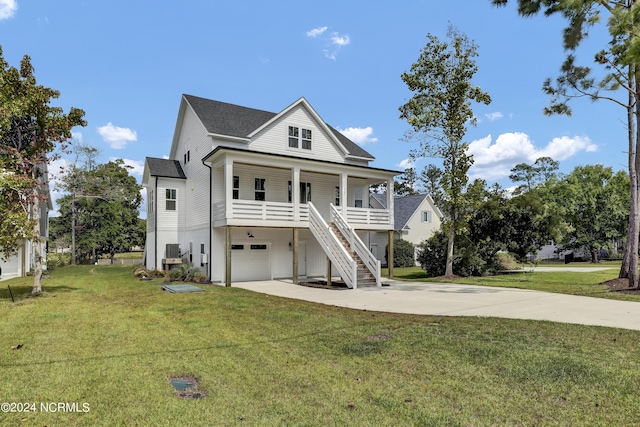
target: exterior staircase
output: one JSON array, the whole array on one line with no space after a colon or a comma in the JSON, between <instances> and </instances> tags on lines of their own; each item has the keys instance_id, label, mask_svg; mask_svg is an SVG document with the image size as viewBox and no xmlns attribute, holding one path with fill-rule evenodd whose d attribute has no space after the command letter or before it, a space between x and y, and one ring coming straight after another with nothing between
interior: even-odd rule
<instances>
[{"instance_id":1,"label":"exterior staircase","mask_svg":"<svg viewBox=\"0 0 640 427\"><path fill-rule=\"evenodd\" d=\"M319 213L313 204L309 201L309 226L311 231L349 288L356 288L360 286L381 286L380 275L380 262L375 258L357 235L353 229L340 214L338 210L331 204L330 220L330 226Z\"/></svg>"},{"instance_id":2,"label":"exterior staircase","mask_svg":"<svg viewBox=\"0 0 640 427\"><path fill-rule=\"evenodd\" d=\"M346 236L345 237L335 223L330 223L329 225L338 239L357 264L357 287L370 286L377 286L377 281L375 276L370 272L365 263L355 250L353 250L349 247L351 246Z\"/></svg>"}]
</instances>

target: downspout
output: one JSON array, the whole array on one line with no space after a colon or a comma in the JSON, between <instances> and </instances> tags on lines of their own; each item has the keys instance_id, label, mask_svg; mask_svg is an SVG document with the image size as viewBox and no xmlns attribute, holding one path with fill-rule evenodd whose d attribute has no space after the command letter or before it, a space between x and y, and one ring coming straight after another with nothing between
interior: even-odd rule
<instances>
[{"instance_id":1,"label":"downspout","mask_svg":"<svg viewBox=\"0 0 640 427\"><path fill-rule=\"evenodd\" d=\"M211 280L211 268L210 268L212 261L212 167L206 163L204 159L202 159L203 165L209 169L209 219L210 223L208 229L209 227L209 253L207 261L208 261L207 268L207 275L209 280Z\"/></svg>"},{"instance_id":2,"label":"downspout","mask_svg":"<svg viewBox=\"0 0 640 427\"><path fill-rule=\"evenodd\" d=\"M157 270L157 260L158 248L157 244L158 238L157 204L158 195L157 188L158 178L156 175L155 179L154 194L154 201L153 199L154 207L153 205L154 213L153 211L154 219L154 249L155 247L154 254L154 269Z\"/></svg>"}]
</instances>

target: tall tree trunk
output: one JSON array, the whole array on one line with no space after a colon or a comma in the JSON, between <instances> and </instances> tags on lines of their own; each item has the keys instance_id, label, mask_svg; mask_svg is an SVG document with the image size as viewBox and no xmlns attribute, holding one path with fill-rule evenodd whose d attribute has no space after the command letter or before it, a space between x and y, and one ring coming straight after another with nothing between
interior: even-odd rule
<instances>
[{"instance_id":1,"label":"tall tree trunk","mask_svg":"<svg viewBox=\"0 0 640 427\"><path fill-rule=\"evenodd\" d=\"M449 228L449 233L446 264L445 276L453 276L453 259L454 249L455 229L455 225L452 218Z\"/></svg>"},{"instance_id":2,"label":"tall tree trunk","mask_svg":"<svg viewBox=\"0 0 640 427\"><path fill-rule=\"evenodd\" d=\"M41 229L40 226L40 204L38 186L34 190L34 195L31 208L32 210L32 218L34 221L34 235L39 237L33 241L35 259L34 272L34 281L31 293L34 296L42 293L41 279L42 275L42 238L40 234Z\"/></svg>"}]
</instances>

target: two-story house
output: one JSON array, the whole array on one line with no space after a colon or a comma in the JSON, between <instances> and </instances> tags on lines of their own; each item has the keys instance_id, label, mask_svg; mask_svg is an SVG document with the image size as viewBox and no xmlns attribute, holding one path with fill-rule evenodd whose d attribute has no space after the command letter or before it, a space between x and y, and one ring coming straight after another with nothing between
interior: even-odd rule
<instances>
[{"instance_id":1,"label":"two-story house","mask_svg":"<svg viewBox=\"0 0 640 427\"><path fill-rule=\"evenodd\" d=\"M379 263L362 240L370 230L387 232L391 241L394 227L393 197L389 197L385 208L371 209L368 202L370 184L386 183L392 189L395 171L370 167L373 156L326 123L303 97L278 113L263 111L183 94L169 159L147 158L143 178L148 204L146 258L146 268L166 269L174 262L188 262L203 269L213 282L249 281L291 278L296 284L300 277L330 277L338 274L350 288L370 282L380 285Z\"/></svg>"}]
</instances>

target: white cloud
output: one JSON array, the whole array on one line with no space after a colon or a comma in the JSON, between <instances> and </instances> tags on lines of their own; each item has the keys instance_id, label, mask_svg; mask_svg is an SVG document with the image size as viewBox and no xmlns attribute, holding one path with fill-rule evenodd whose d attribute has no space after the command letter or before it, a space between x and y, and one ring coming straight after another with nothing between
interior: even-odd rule
<instances>
[{"instance_id":1,"label":"white cloud","mask_svg":"<svg viewBox=\"0 0 640 427\"><path fill-rule=\"evenodd\" d=\"M137 140L137 132L127 128L123 128L115 126L110 122L104 126L98 127L98 133L102 136L104 140L110 144L111 148L116 149L121 149L125 148L127 143Z\"/></svg>"},{"instance_id":2,"label":"white cloud","mask_svg":"<svg viewBox=\"0 0 640 427\"><path fill-rule=\"evenodd\" d=\"M123 158L114 157L110 157L108 161L114 161L118 159L121 159L124 163L125 167L126 166L132 167L131 168L130 170L129 168L130 174L142 176L143 175L144 167L144 162L140 161Z\"/></svg>"},{"instance_id":3,"label":"white cloud","mask_svg":"<svg viewBox=\"0 0 640 427\"><path fill-rule=\"evenodd\" d=\"M344 129L336 128L339 132L354 142L360 145L377 142L377 138L372 136L373 131L372 127L369 126L364 128L350 127Z\"/></svg>"},{"instance_id":4,"label":"white cloud","mask_svg":"<svg viewBox=\"0 0 640 427\"><path fill-rule=\"evenodd\" d=\"M16 0L0 0L0 20L8 19L12 17L18 9L18 5Z\"/></svg>"},{"instance_id":5,"label":"white cloud","mask_svg":"<svg viewBox=\"0 0 640 427\"><path fill-rule=\"evenodd\" d=\"M351 40L349 34L341 34L337 32L333 32L327 35L328 26L323 26L312 29L306 32L306 36L312 38L316 38L324 42L325 46L323 50L326 57L330 59L335 60L342 47L350 44Z\"/></svg>"},{"instance_id":6,"label":"white cloud","mask_svg":"<svg viewBox=\"0 0 640 427\"><path fill-rule=\"evenodd\" d=\"M83 141L83 134L80 132L76 132L72 131L72 139L80 143L84 142Z\"/></svg>"},{"instance_id":7,"label":"white cloud","mask_svg":"<svg viewBox=\"0 0 640 427\"><path fill-rule=\"evenodd\" d=\"M503 114L499 112L495 112L491 113L485 114L485 117L490 121L494 121L502 118L503 116Z\"/></svg>"},{"instance_id":8,"label":"white cloud","mask_svg":"<svg viewBox=\"0 0 640 427\"><path fill-rule=\"evenodd\" d=\"M337 33L333 33L331 37L332 44L340 46L345 46L349 44L350 44L350 39L349 35L346 35L342 36Z\"/></svg>"},{"instance_id":9,"label":"white cloud","mask_svg":"<svg viewBox=\"0 0 640 427\"><path fill-rule=\"evenodd\" d=\"M314 38L318 36L323 34L328 28L327 26L321 26L323 27L318 27L313 29L306 32L306 34L308 37L312 37Z\"/></svg>"},{"instance_id":10,"label":"white cloud","mask_svg":"<svg viewBox=\"0 0 640 427\"><path fill-rule=\"evenodd\" d=\"M588 137L566 137L555 138L542 148L535 147L528 135L520 132L502 134L493 142L491 135L470 143L467 153L473 155L474 163L469 172L471 178L481 178L490 180L502 178L508 176L512 168L519 163L525 163L532 164L539 157L550 157L558 161L566 160L582 151L592 152L597 150L597 145L593 144Z\"/></svg>"},{"instance_id":11,"label":"white cloud","mask_svg":"<svg viewBox=\"0 0 640 427\"><path fill-rule=\"evenodd\" d=\"M408 159L405 159L403 160L397 164L397 166L403 169L413 168L414 167L414 163L412 160Z\"/></svg>"}]
</instances>

